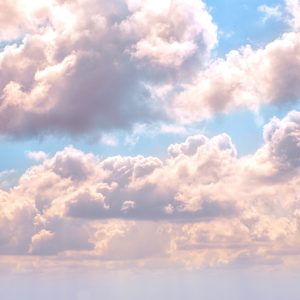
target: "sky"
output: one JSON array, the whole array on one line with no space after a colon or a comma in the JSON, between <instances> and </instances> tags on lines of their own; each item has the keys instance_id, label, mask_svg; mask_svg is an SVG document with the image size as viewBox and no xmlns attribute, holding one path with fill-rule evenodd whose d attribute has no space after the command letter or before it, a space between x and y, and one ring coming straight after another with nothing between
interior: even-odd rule
<instances>
[{"instance_id":1,"label":"sky","mask_svg":"<svg viewBox=\"0 0 300 300\"><path fill-rule=\"evenodd\" d=\"M73 299L77 300L102 299L147 299L260 300L299 299L300 243L300 5L299 0L228 0L224 1L208 0L43 0L37 1L15 0L10 1L0 0L0 289L4 299Z\"/></svg>"}]
</instances>

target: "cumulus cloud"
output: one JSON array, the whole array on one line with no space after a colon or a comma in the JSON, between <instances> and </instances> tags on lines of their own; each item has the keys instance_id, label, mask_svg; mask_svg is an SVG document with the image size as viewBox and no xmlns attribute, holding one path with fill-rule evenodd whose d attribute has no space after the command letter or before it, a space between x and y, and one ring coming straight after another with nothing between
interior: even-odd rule
<instances>
[{"instance_id":1,"label":"cumulus cloud","mask_svg":"<svg viewBox=\"0 0 300 300\"><path fill-rule=\"evenodd\" d=\"M210 117L219 112L227 112L243 107L258 111L262 105L277 105L283 103L293 103L299 100L299 1L286 0L285 8L291 30L258 50L248 45L229 52L224 59L211 59L210 55L217 43L217 28L204 2L196 0L182 0L144 1L136 0L112 1L108 4L104 1L75 1L45 0L31 3L21 0L1 1L0 23L3 29L0 38L6 46L0 51L0 134L14 137L49 133L64 134L81 134L96 131L110 135L110 131L116 129L129 129L134 125L162 121L167 123L170 119L184 123L196 122ZM269 17L281 17L283 13L278 6L272 7L263 5L258 8ZM115 144L114 139L103 139L108 144Z\"/></svg>"},{"instance_id":2,"label":"cumulus cloud","mask_svg":"<svg viewBox=\"0 0 300 300\"><path fill-rule=\"evenodd\" d=\"M179 119L184 122L192 122L207 118L218 112L228 112L235 109L242 108L249 108L253 110L258 111L261 105L273 104L277 105L283 103L292 103L298 101L300 94L299 82L300 78L299 50L300 44L300 37L298 32L291 32L285 34L280 38L270 43L264 48L255 50L250 46L246 46L239 50L234 50L228 53L225 59L219 59L212 63L207 70L200 72L197 78L190 84L185 85L182 92L175 96L174 103L174 109L177 114Z\"/></svg>"},{"instance_id":3,"label":"cumulus cloud","mask_svg":"<svg viewBox=\"0 0 300 300\"><path fill-rule=\"evenodd\" d=\"M82 152L71 145L51 156L41 151L26 154L37 163L24 173L13 187L6 183L9 173L0 172L0 254L4 256L41 257L88 264L92 261L107 263L109 267L134 262L139 266L183 265L189 267L213 266L233 264L263 264L288 263L299 253L300 223L299 181L300 153L300 112L292 111L283 119L273 118L263 129L264 144L252 155L239 157L235 147L227 133L210 138L200 134L188 137L185 141L169 145L167 158L137 156L133 157L120 156L101 158L94 154ZM248 46L230 52L225 59L213 60L205 70L201 69L217 42L216 27L204 3L198 0L150 1L131 0L121 1L72 1L49 0L31 2L20 0L0 1L0 39L6 43L0 54L0 135L20 136L47 133L65 133L78 134L100 129L99 136L104 143L114 146L118 141L112 135L101 131L129 127L137 123L153 122L173 116L185 123L207 118L218 112L228 112L243 106L257 111L262 104L293 103L299 99L300 92L299 83L299 1L286 0L291 31L258 50ZM161 125L161 131L183 133L185 127L174 123ZM281 17L278 8L263 6L259 8L269 16Z\"/></svg>"},{"instance_id":4,"label":"cumulus cloud","mask_svg":"<svg viewBox=\"0 0 300 300\"><path fill-rule=\"evenodd\" d=\"M290 15L287 21L291 25L294 30L299 30L300 26L300 4L298 0L285 0L287 11L289 14Z\"/></svg>"},{"instance_id":5,"label":"cumulus cloud","mask_svg":"<svg viewBox=\"0 0 300 300\"><path fill-rule=\"evenodd\" d=\"M119 128L125 129L136 123L145 123L166 118L165 103L152 95L149 87L164 85L171 82L180 75L187 77L191 68L204 62L217 41L216 34L217 30L203 2L194 0L184 1L112 1L108 3L101 1L73 1L50 0L29 2L21 0L1 1L0 25L6 35L0 37L8 45L0 52L0 95L1 99L0 112L0 133L4 135L19 136L49 133L64 133L79 134L99 129L103 131Z\"/></svg>"},{"instance_id":6,"label":"cumulus cloud","mask_svg":"<svg viewBox=\"0 0 300 300\"><path fill-rule=\"evenodd\" d=\"M228 112L242 107L258 111L262 105L277 105L283 103L293 103L299 100L299 0L285 0L285 11L288 15L287 21L291 30L258 50L246 45L237 50L230 51L224 59L211 59L210 55L217 43L217 28L204 2L196 0L176 0L150 1L130 0L105 2L101 1L74 1L45 0L37 2L15 0L0 2L0 24L2 29L0 39L6 46L0 51L0 134L14 137L49 133L64 134L77 134L90 133L96 130L109 135L112 129L129 129L134 125L162 121L167 123L170 119L184 123L196 122L210 117L219 112ZM266 14L266 18L273 17L280 18L283 14L279 6L271 7L262 4L258 9ZM113 139L104 139L105 143L116 144Z\"/></svg>"},{"instance_id":7,"label":"cumulus cloud","mask_svg":"<svg viewBox=\"0 0 300 300\"><path fill-rule=\"evenodd\" d=\"M49 11L49 7L50 1L46 0L37 1L33 1L29 2L24 0L14 0L10 1L4 0L0 0L0 26L1 24L0 40L15 40L21 37L25 34L32 31L36 30L36 27L41 20L46 21L47 15Z\"/></svg>"},{"instance_id":8,"label":"cumulus cloud","mask_svg":"<svg viewBox=\"0 0 300 300\"><path fill-rule=\"evenodd\" d=\"M261 106L268 105L279 105L286 104L290 105L297 102L300 96L299 83L299 47L300 43L299 30L299 0L285 0L285 10L279 6L271 7L263 5L257 9L266 14L264 21L271 17L280 18L285 17L290 26L289 30L281 36L267 44L263 47L256 49L249 45L242 46L240 49L230 51L225 58L220 58L215 60L204 70L200 70L198 73L191 81L181 85L182 91L174 96L172 111L176 114L179 120L184 123L194 122L208 118L219 112L226 113L241 108L246 108L258 112Z\"/></svg>"},{"instance_id":9,"label":"cumulus cloud","mask_svg":"<svg viewBox=\"0 0 300 300\"><path fill-rule=\"evenodd\" d=\"M132 14L129 19L122 23L122 29L131 34L136 34L140 37L138 41L132 48L132 55L139 59L145 58L151 62L160 65L170 66L171 68L175 68L181 65L188 59L199 54L199 48L202 48L202 55L209 54L217 42L216 37L213 33L216 32L216 26L212 23L212 19L207 11L204 2L192 0L184 1L180 0L172 1L171 0L163 1L156 0L152 1L149 0L145 1L127 0L128 7ZM148 25L153 23L153 27Z\"/></svg>"},{"instance_id":10,"label":"cumulus cloud","mask_svg":"<svg viewBox=\"0 0 300 300\"><path fill-rule=\"evenodd\" d=\"M168 146L169 156L164 160L154 157L125 157L119 156L102 159L92 154L85 153L70 146L30 168L22 176L17 185L7 191L0 191L0 252L7 255L48 256L77 260L82 258L115 264L136 261L145 266L156 262L194 267L254 263L288 263L290 256L299 251L300 205L299 199L300 133L300 113L294 110L282 119L273 118L263 129L264 143L253 155L239 157L229 135L221 134L210 139L202 135L190 136L186 141Z\"/></svg>"}]
</instances>

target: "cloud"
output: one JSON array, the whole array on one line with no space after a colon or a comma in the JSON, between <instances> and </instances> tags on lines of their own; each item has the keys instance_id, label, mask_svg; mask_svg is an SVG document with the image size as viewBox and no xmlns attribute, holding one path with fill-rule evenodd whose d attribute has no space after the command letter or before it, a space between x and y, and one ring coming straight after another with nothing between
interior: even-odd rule
<instances>
[{"instance_id":1,"label":"cloud","mask_svg":"<svg viewBox=\"0 0 300 300\"><path fill-rule=\"evenodd\" d=\"M298 0L285 0L287 11L289 15L288 22L292 27L295 30L299 30L300 26L300 4Z\"/></svg>"},{"instance_id":2,"label":"cloud","mask_svg":"<svg viewBox=\"0 0 300 300\"><path fill-rule=\"evenodd\" d=\"M0 172L0 187L3 189L8 189L15 184L16 178L16 170L12 169L8 170L5 170Z\"/></svg>"},{"instance_id":3,"label":"cloud","mask_svg":"<svg viewBox=\"0 0 300 300\"><path fill-rule=\"evenodd\" d=\"M284 9L281 10L279 5L273 7L265 5L258 6L258 10L266 14L264 21L271 17L276 18L284 18L289 25L287 32L264 46L256 49L250 45L245 45L238 49L232 50L223 58L213 59L206 69L199 70L198 74L192 80L181 85L181 91L174 95L170 109L182 124L191 123L210 118L217 113L227 113L242 108L246 108L258 112L262 106L271 105L292 105L298 102L300 95L300 91L297 83L299 80L299 41L300 43L299 30L300 10L299 1L295 0L286 0Z\"/></svg>"},{"instance_id":4,"label":"cloud","mask_svg":"<svg viewBox=\"0 0 300 300\"><path fill-rule=\"evenodd\" d=\"M51 1L45 0L29 2L24 0L13 0L9 1L5 0L1 0L0 5L0 24L2 29L0 35L0 40L8 41L11 40L16 40L18 39L27 33L31 33L37 29L38 23L45 22L50 9L50 5Z\"/></svg>"},{"instance_id":5,"label":"cloud","mask_svg":"<svg viewBox=\"0 0 300 300\"><path fill-rule=\"evenodd\" d=\"M35 161L41 161L45 160L48 156L48 154L42 151L28 151L26 154L28 158L29 158Z\"/></svg>"},{"instance_id":6,"label":"cloud","mask_svg":"<svg viewBox=\"0 0 300 300\"><path fill-rule=\"evenodd\" d=\"M0 191L0 251L2 255L50 256L54 259L80 261L83 257L86 262L95 260L112 265L137 263L141 266L166 265L176 265L196 267L254 263L259 264L289 263L291 254L299 252L300 207L299 203L300 129L300 112L292 111L282 119L273 118L263 129L264 143L254 154L239 157L229 135L221 134L210 139L202 135L191 136L184 142L168 146L169 156L164 160L154 157L125 157L119 156L102 159L95 155L83 152L70 146L30 168L22 175L17 185L7 191Z\"/></svg>"},{"instance_id":7,"label":"cloud","mask_svg":"<svg viewBox=\"0 0 300 300\"><path fill-rule=\"evenodd\" d=\"M208 58L210 52L217 42L216 34L217 30L204 4L197 0L181 1L112 1L108 4L104 1L91 1L88 5L78 2L51 0L30 3L20 0L16 0L12 3L7 1L1 2L0 22L8 36L2 37L8 45L0 52L0 95L1 99L0 114L0 134L17 137L51 133L62 134L81 134L98 130L127 129L138 123L146 123L167 119L164 101L152 96L150 89L174 82L178 76L190 77L194 67L203 64Z\"/></svg>"},{"instance_id":8,"label":"cloud","mask_svg":"<svg viewBox=\"0 0 300 300\"><path fill-rule=\"evenodd\" d=\"M188 59L199 54L199 48L203 50L202 55L208 54L215 46L217 41L215 33L217 28L212 22L212 18L207 11L204 2L192 0L184 1L180 0L176 1L165 0L167 1L150 0L144 1L128 0L128 7L132 14L129 19L122 23L122 28L127 32L133 35L137 34L140 38L136 44L132 47L132 56L141 59L145 59L156 64L175 68L180 66ZM153 27L148 25L153 23Z\"/></svg>"},{"instance_id":9,"label":"cloud","mask_svg":"<svg viewBox=\"0 0 300 300\"><path fill-rule=\"evenodd\" d=\"M69 146L51 156L41 151L26 153L38 163L26 170L14 186L0 185L0 255L27 258L44 258L35 264L48 261L54 264L71 262L90 266L96 262L111 268L118 266L180 266L198 268L206 266L260 264L289 264L299 253L300 206L299 202L300 132L300 112L292 111L283 119L273 118L263 129L264 143L254 154L240 157L229 136L225 133L209 138L201 134L188 137L185 141L169 145L167 158L139 155L134 157L120 156L102 158ZM260 106L293 103L299 100L299 2L290 0L286 1L291 31L258 50L248 46L232 51L223 59L210 60L210 53L217 44L216 27L204 3L198 0L152 1L129 0L125 1L89 1L89 5L76 1L47 0L36 3L20 0L0 2L1 39L6 45L0 52L0 134L14 137L46 134L83 134L97 132L102 141L111 145L117 143L110 131L135 126L137 132L147 124L172 118L171 124L159 124L162 132L185 133L184 124L207 118L218 112L226 112L243 107L258 111ZM263 5L260 9L269 15L279 17L279 10ZM181 121L183 125L174 122L174 118ZM0 176L5 178L9 175L4 172Z\"/></svg>"},{"instance_id":10,"label":"cloud","mask_svg":"<svg viewBox=\"0 0 300 300\"><path fill-rule=\"evenodd\" d=\"M279 5L273 6L264 5L260 5L258 8L258 11L264 14L263 21L264 22L265 22L272 18L277 19L281 19L283 14L282 13L281 8Z\"/></svg>"},{"instance_id":11,"label":"cloud","mask_svg":"<svg viewBox=\"0 0 300 300\"><path fill-rule=\"evenodd\" d=\"M285 10L290 27L289 31L263 47L256 49L248 45L229 52L224 59L212 59L211 54L217 43L217 28L204 2L196 0L152 1L129 0L119 1L91 1L88 6L78 2L47 0L31 3L21 0L2 1L0 20L5 36L0 36L5 45L0 54L0 120L0 135L18 137L48 134L103 134L109 137L113 130L127 130L141 124L163 122L167 127L179 121L176 126L209 118L219 112L226 113L241 107L257 111L263 106L296 103L299 98L299 2L292 0L285 0ZM261 5L259 10L273 17L281 17L279 6L272 7ZM113 139L104 139L105 143L114 144Z\"/></svg>"},{"instance_id":12,"label":"cloud","mask_svg":"<svg viewBox=\"0 0 300 300\"><path fill-rule=\"evenodd\" d=\"M108 4L103 1L92 1L87 5L77 2L50 0L31 3L21 0L12 2L2 1L3 12L0 19L7 36L0 37L7 44L0 54L0 98L0 135L18 137L48 134L103 134L109 137L113 130L126 130L141 124L164 122L167 127L177 121L184 124L206 119L219 112L226 113L242 107L257 111L264 105L278 105L284 103L295 103L299 98L299 29L297 24L299 17L299 2L287 0L285 6L291 30L260 49L255 49L248 45L229 52L224 59L211 59L210 55L217 43L217 28L205 4L199 0L152 1L128 0L120 2L112 1ZM278 17L282 14L277 7L262 5L258 9L270 16ZM104 139L105 143L114 144L113 139ZM7 15L15 22L7 22Z\"/></svg>"},{"instance_id":13,"label":"cloud","mask_svg":"<svg viewBox=\"0 0 300 300\"><path fill-rule=\"evenodd\" d=\"M190 84L183 85L183 91L176 95L174 99L173 108L179 119L183 122L194 122L200 120L206 119L217 113L221 112L226 113L241 108L248 108L258 112L261 105L276 105L294 103L299 100L300 93L299 84L299 52L300 40L298 32L290 32L275 40L268 44L263 48L255 50L250 46L245 46L238 50L233 50L227 54L226 59L218 59L211 64L205 71L199 73L197 78Z\"/></svg>"},{"instance_id":14,"label":"cloud","mask_svg":"<svg viewBox=\"0 0 300 300\"><path fill-rule=\"evenodd\" d=\"M299 141L300 135L300 124L299 113L295 111L291 111L286 117L281 120L275 117L264 127L264 133L265 145L258 150L255 155L256 164L267 172L269 172L267 177L275 179L279 177L282 180L296 175L300 164L300 145Z\"/></svg>"},{"instance_id":15,"label":"cloud","mask_svg":"<svg viewBox=\"0 0 300 300\"><path fill-rule=\"evenodd\" d=\"M109 146L113 147L117 146L119 141L118 141L117 137L116 137L112 135L106 135L108 134L101 136L100 140L101 142L102 143Z\"/></svg>"}]
</instances>

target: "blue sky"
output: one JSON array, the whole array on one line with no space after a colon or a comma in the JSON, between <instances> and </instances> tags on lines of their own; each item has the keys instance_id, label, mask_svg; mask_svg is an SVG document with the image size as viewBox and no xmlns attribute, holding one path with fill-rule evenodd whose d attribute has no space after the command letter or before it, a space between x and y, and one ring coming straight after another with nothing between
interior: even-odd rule
<instances>
[{"instance_id":1,"label":"blue sky","mask_svg":"<svg viewBox=\"0 0 300 300\"><path fill-rule=\"evenodd\" d=\"M219 26L219 28L224 34L221 38L217 51L217 55L225 55L230 51L238 48L246 44L250 44L254 47L260 47L276 38L286 30L286 25L281 21L283 20L270 19L266 22L262 22L264 14L257 9L262 5L265 5L273 7L278 5L284 7L284 1L258 1L260 0L251 1L227 0L222 2L210 0L206 2L212 9L211 13L214 19Z\"/></svg>"}]
</instances>

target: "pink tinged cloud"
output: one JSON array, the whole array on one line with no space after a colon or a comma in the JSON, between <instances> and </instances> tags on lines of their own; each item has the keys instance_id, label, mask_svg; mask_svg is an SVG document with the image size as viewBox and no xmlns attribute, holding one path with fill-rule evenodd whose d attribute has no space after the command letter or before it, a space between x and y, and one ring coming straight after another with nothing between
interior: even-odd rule
<instances>
[{"instance_id":1,"label":"pink tinged cloud","mask_svg":"<svg viewBox=\"0 0 300 300\"><path fill-rule=\"evenodd\" d=\"M252 155L238 157L229 136L223 134L209 139L203 135L191 136L184 143L169 145L169 158L162 160L156 157L110 157L103 160L92 154L86 154L72 147L68 147L27 170L20 179L18 184L8 191L0 190L0 251L2 255L25 255L29 257L47 256L65 261L71 260L79 264L84 256L86 263L96 261L108 263L110 267L137 263L141 266L153 266L159 261L161 265L195 267L242 264L298 264L300 211L299 200L300 132L300 112L293 111L281 120L274 118L264 128L265 143Z\"/></svg>"},{"instance_id":2,"label":"pink tinged cloud","mask_svg":"<svg viewBox=\"0 0 300 300\"><path fill-rule=\"evenodd\" d=\"M258 112L261 106L296 102L299 98L299 1L286 0L287 21L291 30L258 50L248 45L228 53L225 59L212 60L209 55L217 43L217 29L204 2L195 0L155 1L128 0L121 3L116 1L107 2L94 0L83 6L77 2L48 0L31 3L21 0L1 2L0 23L5 34L0 35L1 39L9 43L0 54L0 120L0 134L10 136L36 135L48 133L65 134L81 134L96 130L127 129L136 124L175 120L184 124L206 119L219 112L226 113L239 108L248 108ZM7 23L7 18L15 21Z\"/></svg>"},{"instance_id":3,"label":"pink tinged cloud","mask_svg":"<svg viewBox=\"0 0 300 300\"><path fill-rule=\"evenodd\" d=\"M7 1L1 2L0 24L7 36L0 36L8 45L0 52L0 95L1 99L0 112L0 134L14 136L34 135L46 133L63 133L80 134L98 129L107 130L118 128L126 129L136 123L145 123L168 118L164 101L153 96L149 87L172 83L178 75L187 77L194 65L200 65L209 57L209 53L216 43L216 27L202 1L127 1L121 2L90 1L87 6L77 2L49 0L34 2L16 0L12 3ZM8 17L15 22L7 22Z\"/></svg>"},{"instance_id":4,"label":"pink tinged cloud","mask_svg":"<svg viewBox=\"0 0 300 300\"><path fill-rule=\"evenodd\" d=\"M238 50L234 50L228 53L225 59L219 59L212 63L205 71L201 71L191 84L186 84L182 92L175 96L173 107L179 119L183 122L195 122L195 121L208 118L218 112L228 112L241 108L248 108L258 112L262 105L272 104L291 103L298 101L300 94L300 88L298 83L300 79L300 37L298 32L290 32L268 44L265 48L254 50L250 46L246 46Z\"/></svg>"}]
</instances>

